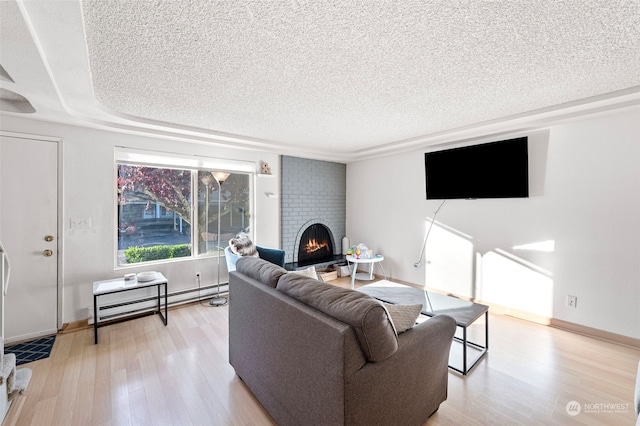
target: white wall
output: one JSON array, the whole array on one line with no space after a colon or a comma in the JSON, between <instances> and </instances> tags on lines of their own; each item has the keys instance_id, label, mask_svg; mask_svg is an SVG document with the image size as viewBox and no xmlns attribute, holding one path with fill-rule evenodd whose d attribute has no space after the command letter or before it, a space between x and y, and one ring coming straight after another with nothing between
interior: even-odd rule
<instances>
[{"instance_id":1,"label":"white wall","mask_svg":"<svg viewBox=\"0 0 640 426\"><path fill-rule=\"evenodd\" d=\"M258 169L260 160L268 162L275 177L279 176L279 157L274 154L222 148L204 144L198 144L123 134L3 116L2 121L2 130L27 134L62 138L63 155L62 177L63 191L63 213L61 219L63 250L62 284L63 288L63 323L87 319L87 308L92 305L92 282L121 276L126 272L138 272L142 270L158 270L168 278L170 292L197 287L195 272L202 272L202 285L216 284L217 280L217 258L181 261L151 266L114 270L115 243L114 147L118 146L253 161ZM265 192L279 194L279 179L255 178L255 239L258 244L277 248L279 244L279 199L266 197ZM91 229L70 229L69 223L71 218L91 218ZM226 263L221 259L221 282L227 282Z\"/></svg>"},{"instance_id":2,"label":"white wall","mask_svg":"<svg viewBox=\"0 0 640 426\"><path fill-rule=\"evenodd\" d=\"M530 139L530 166L532 190L529 199L493 200L454 200L447 202L437 216L437 226L428 243L427 266L420 268L412 267L419 257L426 225L441 202L425 199L424 150L347 164L347 233L353 243L363 242L385 256L385 271L393 278L469 296L493 299L496 304L505 295L521 310L520 304L542 299L547 290L551 294L546 306L533 305L530 312L543 314L547 310L554 318L634 338L640 338L640 114L635 110L554 127ZM552 240L555 248L550 252L514 249L513 246ZM566 307L567 294L578 296L577 308Z\"/></svg>"}]
</instances>

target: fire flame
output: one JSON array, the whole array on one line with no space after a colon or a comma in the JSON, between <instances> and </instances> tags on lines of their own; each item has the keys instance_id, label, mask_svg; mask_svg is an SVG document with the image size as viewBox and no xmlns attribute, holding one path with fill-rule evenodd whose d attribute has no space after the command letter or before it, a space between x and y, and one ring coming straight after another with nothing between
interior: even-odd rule
<instances>
[{"instance_id":1,"label":"fire flame","mask_svg":"<svg viewBox=\"0 0 640 426\"><path fill-rule=\"evenodd\" d=\"M328 249L328 245L327 242L319 242L315 239L310 239L304 247L306 253L313 253L319 250L324 249Z\"/></svg>"}]
</instances>

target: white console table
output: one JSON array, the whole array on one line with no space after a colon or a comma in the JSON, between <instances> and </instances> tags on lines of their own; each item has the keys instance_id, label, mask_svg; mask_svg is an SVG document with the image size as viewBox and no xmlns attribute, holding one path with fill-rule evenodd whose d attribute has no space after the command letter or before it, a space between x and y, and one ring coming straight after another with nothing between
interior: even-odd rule
<instances>
[{"instance_id":1,"label":"white console table","mask_svg":"<svg viewBox=\"0 0 640 426\"><path fill-rule=\"evenodd\" d=\"M354 289L355 287L355 279L364 280L374 280L373 272L374 264L380 262L384 261L384 256L378 255L371 258L365 258L347 255L346 260L349 264L353 264L353 269L351 273L351 288ZM369 273L357 273L358 265L361 264L369 264Z\"/></svg>"},{"instance_id":2,"label":"white console table","mask_svg":"<svg viewBox=\"0 0 640 426\"><path fill-rule=\"evenodd\" d=\"M129 317L111 321L105 324L99 324L100 317L97 307L97 300L99 296L134 290L143 288L157 286L157 310L149 312L148 314L153 314L157 313L161 318L165 326L167 325L167 292L168 280L158 271L155 278L149 281L127 280L123 278L93 282L94 327L94 343L98 344L98 328L102 326L124 321L135 318L136 317ZM161 295L160 286L164 286L164 316L161 310Z\"/></svg>"}]
</instances>

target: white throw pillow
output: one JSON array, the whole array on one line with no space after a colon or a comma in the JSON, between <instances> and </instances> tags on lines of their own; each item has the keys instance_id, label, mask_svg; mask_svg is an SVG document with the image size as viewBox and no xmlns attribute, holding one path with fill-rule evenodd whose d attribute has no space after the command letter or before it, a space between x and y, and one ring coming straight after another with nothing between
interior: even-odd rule
<instances>
[{"instance_id":1,"label":"white throw pillow","mask_svg":"<svg viewBox=\"0 0 640 426\"><path fill-rule=\"evenodd\" d=\"M289 273L299 274L308 277L312 278L317 280L318 278L317 273L315 267L311 266L311 267L304 269L300 270L290 271Z\"/></svg>"},{"instance_id":2,"label":"white throw pillow","mask_svg":"<svg viewBox=\"0 0 640 426\"><path fill-rule=\"evenodd\" d=\"M399 334L410 329L414 326L419 315L422 309L422 304L417 304L407 305L383 303L395 328L397 333Z\"/></svg>"}]
</instances>

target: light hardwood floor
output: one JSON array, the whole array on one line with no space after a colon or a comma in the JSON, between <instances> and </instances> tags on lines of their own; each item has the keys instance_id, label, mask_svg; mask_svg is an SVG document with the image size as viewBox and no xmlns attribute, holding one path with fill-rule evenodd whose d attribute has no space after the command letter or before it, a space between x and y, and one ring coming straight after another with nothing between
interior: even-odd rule
<instances>
[{"instance_id":1,"label":"light hardwood floor","mask_svg":"<svg viewBox=\"0 0 640 426\"><path fill-rule=\"evenodd\" d=\"M169 322L166 328L157 316L150 316L101 328L99 345L94 345L92 328L58 334L50 358L25 365L33 370L33 378L26 393L16 399L3 425L269 425L275 423L228 364L228 307L213 308L199 303L169 310ZM635 417L632 405L633 389L640 351L507 316L490 314L490 353L465 377L450 371L448 398L424 425L559 425L576 424L599 425L634 425ZM582 412L574 416L568 414L566 408L571 401L577 402ZM482 334L480 323L471 333ZM347 282L338 280L338 285L347 286Z\"/></svg>"}]
</instances>

